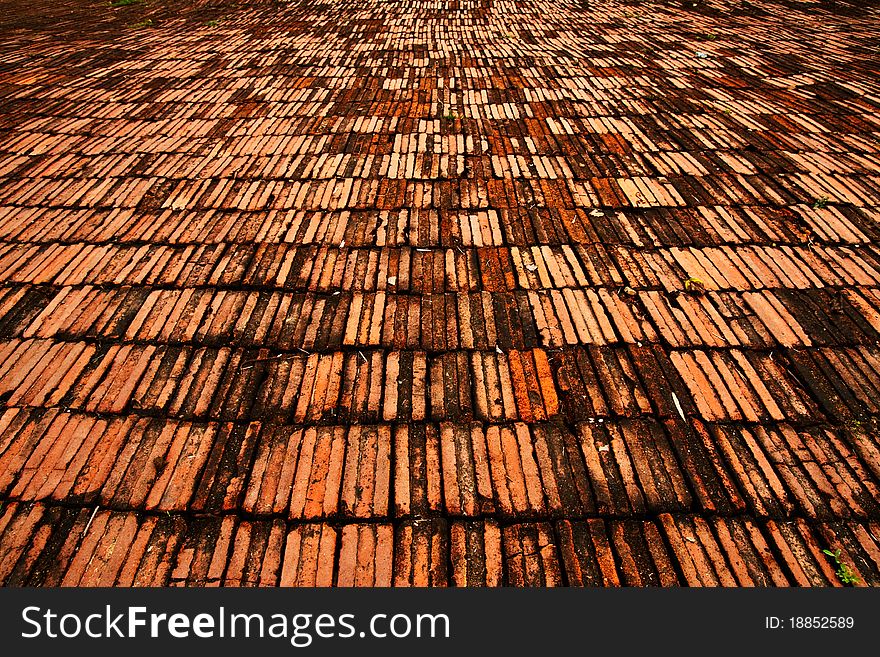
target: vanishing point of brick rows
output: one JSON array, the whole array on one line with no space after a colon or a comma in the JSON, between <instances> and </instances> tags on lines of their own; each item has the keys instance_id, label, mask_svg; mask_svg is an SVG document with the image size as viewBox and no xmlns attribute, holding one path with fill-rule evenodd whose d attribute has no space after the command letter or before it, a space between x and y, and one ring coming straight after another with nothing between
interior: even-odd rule
<instances>
[{"instance_id":1,"label":"vanishing point of brick rows","mask_svg":"<svg viewBox=\"0 0 880 657\"><path fill-rule=\"evenodd\" d=\"M0 57L0 584L14 585L595 585L841 585L825 549L837 550L864 586L880 584L880 69L875 51L879 10L844 2L706 0L694 3L549 0L361 0L213 5L186 1L112 8L71 0L36 9L19 0L2 0Z\"/></svg>"}]
</instances>

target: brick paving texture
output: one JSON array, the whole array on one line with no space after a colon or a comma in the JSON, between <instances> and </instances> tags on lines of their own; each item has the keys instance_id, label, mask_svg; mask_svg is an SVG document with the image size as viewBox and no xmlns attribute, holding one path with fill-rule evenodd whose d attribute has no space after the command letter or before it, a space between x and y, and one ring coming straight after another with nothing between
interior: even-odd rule
<instances>
[{"instance_id":1,"label":"brick paving texture","mask_svg":"<svg viewBox=\"0 0 880 657\"><path fill-rule=\"evenodd\" d=\"M822 550L837 550L863 585L880 585L880 65L876 48L880 8L819 1L375 0L228 4L142 2L114 8L99 0L0 1L0 582L4 585L342 585L839 586L834 563Z\"/></svg>"}]
</instances>

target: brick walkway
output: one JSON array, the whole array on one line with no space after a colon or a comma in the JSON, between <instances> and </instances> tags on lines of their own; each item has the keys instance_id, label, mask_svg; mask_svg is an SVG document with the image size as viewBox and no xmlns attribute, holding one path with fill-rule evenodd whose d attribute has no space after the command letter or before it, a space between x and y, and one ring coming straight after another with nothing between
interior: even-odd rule
<instances>
[{"instance_id":1,"label":"brick walkway","mask_svg":"<svg viewBox=\"0 0 880 657\"><path fill-rule=\"evenodd\" d=\"M681 2L360 0L215 6L185 2L112 8L97 0L40 3L0 0L0 577L5 585L495 585L840 585L826 549L838 550L863 584L880 585L880 68L876 47L880 12L845 3L714 0L683 9Z\"/></svg>"}]
</instances>

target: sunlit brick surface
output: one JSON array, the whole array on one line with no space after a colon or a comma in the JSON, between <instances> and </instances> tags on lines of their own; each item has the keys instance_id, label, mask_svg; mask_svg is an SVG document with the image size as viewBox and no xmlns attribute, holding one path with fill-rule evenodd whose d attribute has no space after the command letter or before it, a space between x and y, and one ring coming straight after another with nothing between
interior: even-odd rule
<instances>
[{"instance_id":1,"label":"sunlit brick surface","mask_svg":"<svg viewBox=\"0 0 880 657\"><path fill-rule=\"evenodd\" d=\"M38 3L0 0L0 582L6 585L393 586L841 585L825 549L836 550L864 585L880 585L880 72L877 56L880 10L852 3L716 0L692 3L541 0L379 1L211 4L181 1L112 8L96 0Z\"/></svg>"}]
</instances>

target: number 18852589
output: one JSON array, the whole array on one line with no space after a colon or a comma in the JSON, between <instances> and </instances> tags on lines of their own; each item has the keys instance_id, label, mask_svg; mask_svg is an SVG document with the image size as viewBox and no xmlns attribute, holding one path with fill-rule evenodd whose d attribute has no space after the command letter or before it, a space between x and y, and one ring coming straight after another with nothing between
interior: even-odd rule
<instances>
[{"instance_id":1,"label":"number 18852589","mask_svg":"<svg viewBox=\"0 0 880 657\"><path fill-rule=\"evenodd\" d=\"M854 626L854 617L802 616L793 616L788 619L790 629L852 629Z\"/></svg>"}]
</instances>

